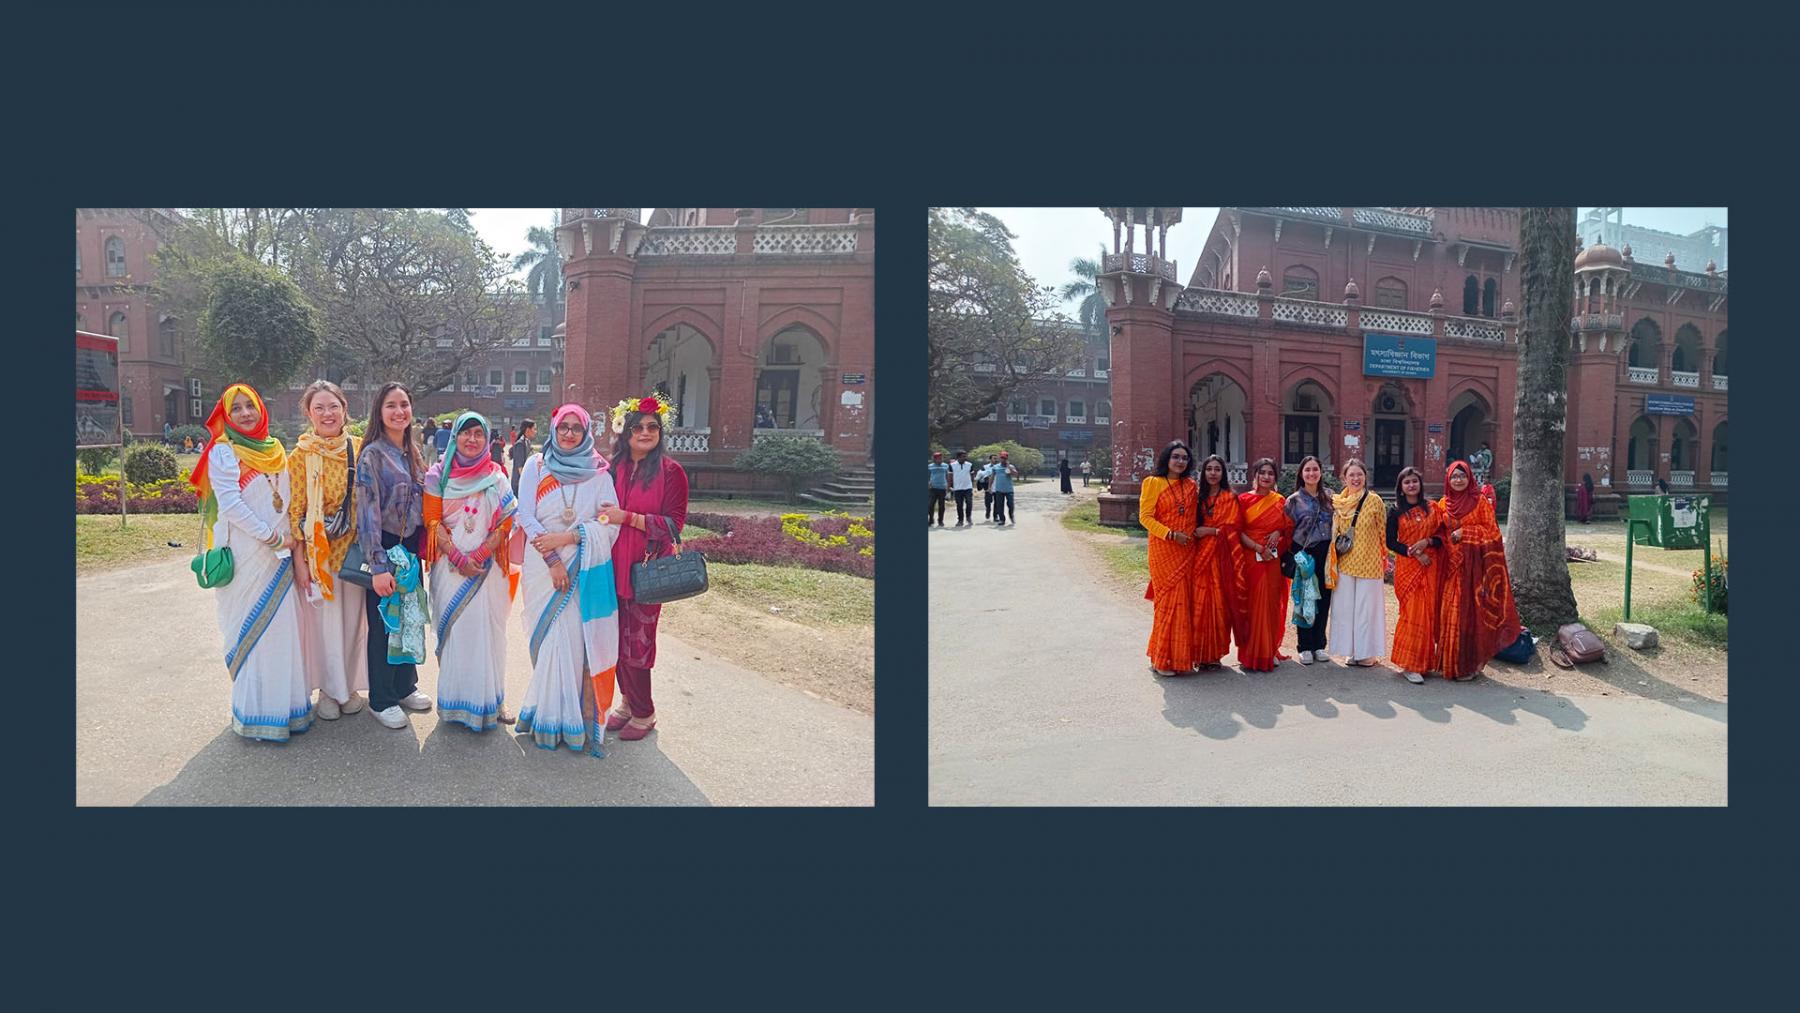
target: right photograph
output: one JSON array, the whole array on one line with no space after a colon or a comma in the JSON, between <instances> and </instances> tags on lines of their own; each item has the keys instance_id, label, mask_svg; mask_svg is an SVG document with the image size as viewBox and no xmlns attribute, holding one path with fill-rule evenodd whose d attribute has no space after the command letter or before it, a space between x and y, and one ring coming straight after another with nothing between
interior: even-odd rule
<instances>
[{"instance_id":1,"label":"right photograph","mask_svg":"<svg viewBox=\"0 0 1800 1013\"><path fill-rule=\"evenodd\" d=\"M1724 207L1221 207L931 207L928 252L929 799L937 806L1170 806L1725 805L1728 801L1728 209Z\"/></svg>"}]
</instances>

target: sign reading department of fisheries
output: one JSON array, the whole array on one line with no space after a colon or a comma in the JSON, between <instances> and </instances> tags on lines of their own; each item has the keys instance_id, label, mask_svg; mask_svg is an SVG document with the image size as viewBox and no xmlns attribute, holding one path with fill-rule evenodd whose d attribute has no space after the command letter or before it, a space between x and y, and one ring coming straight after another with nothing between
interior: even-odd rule
<instances>
[{"instance_id":1,"label":"sign reading department of fisheries","mask_svg":"<svg viewBox=\"0 0 1800 1013\"><path fill-rule=\"evenodd\" d=\"M1695 400L1692 396L1652 394L1647 396L1645 410L1647 414L1692 415L1695 411Z\"/></svg>"},{"instance_id":2,"label":"sign reading department of fisheries","mask_svg":"<svg viewBox=\"0 0 1800 1013\"><path fill-rule=\"evenodd\" d=\"M1365 332L1363 370L1364 376L1382 376L1412 378L1431 378L1435 375L1436 339Z\"/></svg>"}]
</instances>

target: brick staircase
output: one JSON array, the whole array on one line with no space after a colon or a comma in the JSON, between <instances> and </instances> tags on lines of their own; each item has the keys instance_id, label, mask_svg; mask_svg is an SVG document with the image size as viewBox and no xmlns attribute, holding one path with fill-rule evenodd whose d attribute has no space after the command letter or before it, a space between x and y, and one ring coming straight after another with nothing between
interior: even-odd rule
<instances>
[{"instance_id":1,"label":"brick staircase","mask_svg":"<svg viewBox=\"0 0 1800 1013\"><path fill-rule=\"evenodd\" d=\"M853 511L867 510L871 506L875 492L875 477L873 468L866 465L855 469L844 471L820 485L800 494L799 499L812 505L816 508Z\"/></svg>"}]
</instances>

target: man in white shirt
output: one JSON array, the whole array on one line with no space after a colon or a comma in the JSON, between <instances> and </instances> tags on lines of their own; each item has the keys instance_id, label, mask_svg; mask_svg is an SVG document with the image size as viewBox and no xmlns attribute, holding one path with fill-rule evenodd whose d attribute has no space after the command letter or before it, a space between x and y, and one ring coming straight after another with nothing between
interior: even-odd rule
<instances>
[{"instance_id":1,"label":"man in white shirt","mask_svg":"<svg viewBox=\"0 0 1800 1013\"><path fill-rule=\"evenodd\" d=\"M957 529L972 524L973 462L968 461L966 451L958 450L950 466L951 485L957 513Z\"/></svg>"}]
</instances>

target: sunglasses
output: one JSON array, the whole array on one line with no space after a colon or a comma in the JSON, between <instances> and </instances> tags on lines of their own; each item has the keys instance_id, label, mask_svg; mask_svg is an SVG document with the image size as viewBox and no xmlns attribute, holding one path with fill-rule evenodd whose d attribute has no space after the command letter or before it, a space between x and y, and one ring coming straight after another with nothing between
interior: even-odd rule
<instances>
[{"instance_id":1,"label":"sunglasses","mask_svg":"<svg viewBox=\"0 0 1800 1013\"><path fill-rule=\"evenodd\" d=\"M630 430L635 433L652 433L660 431L661 425L654 423L641 423Z\"/></svg>"}]
</instances>

